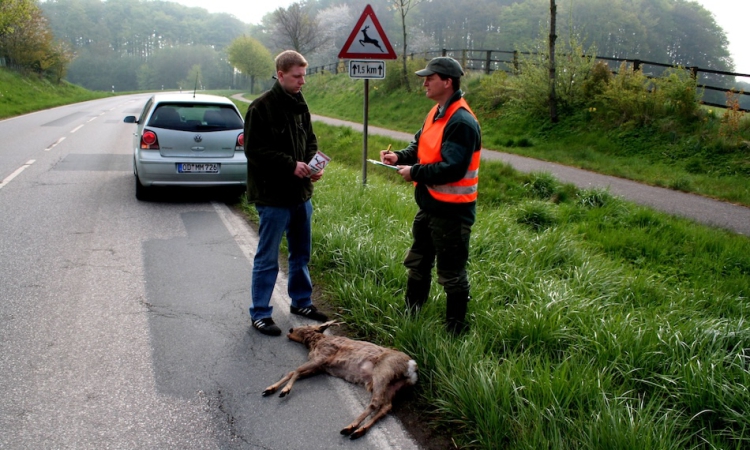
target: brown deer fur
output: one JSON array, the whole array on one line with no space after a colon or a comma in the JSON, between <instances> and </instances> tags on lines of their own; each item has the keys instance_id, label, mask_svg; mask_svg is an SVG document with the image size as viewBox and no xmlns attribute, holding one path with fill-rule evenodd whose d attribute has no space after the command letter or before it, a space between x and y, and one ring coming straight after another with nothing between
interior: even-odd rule
<instances>
[{"instance_id":1,"label":"brown deer fur","mask_svg":"<svg viewBox=\"0 0 750 450\"><path fill-rule=\"evenodd\" d=\"M322 324L304 326L291 329L287 336L290 340L304 344L309 350L308 361L286 375L280 380L263 391L263 396L271 395L286 383L279 396L284 397L289 393L298 377L304 377L323 372L350 382L364 385L372 394L370 403L363 413L340 432L344 435L348 435L353 440L365 434L374 424L391 410L393 396L403 386L416 384L417 378L417 363L406 354L397 350L378 346L368 342L352 340L341 336L333 336L322 334L328 327L337 323L333 320ZM372 413L372 419L360 428L359 425Z\"/></svg>"}]
</instances>

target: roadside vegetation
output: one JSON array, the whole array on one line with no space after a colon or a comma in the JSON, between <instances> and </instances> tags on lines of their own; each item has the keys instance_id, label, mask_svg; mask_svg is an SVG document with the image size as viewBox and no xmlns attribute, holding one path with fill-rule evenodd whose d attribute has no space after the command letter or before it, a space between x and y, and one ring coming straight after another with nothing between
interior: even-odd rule
<instances>
[{"instance_id":1,"label":"roadside vegetation","mask_svg":"<svg viewBox=\"0 0 750 450\"><path fill-rule=\"evenodd\" d=\"M750 206L750 117L738 110L738 94L730 93L727 100L729 108L707 108L697 103L698 87L686 71L674 70L661 79L652 80L624 66L614 75L605 67L588 58L560 58L563 62L557 73L569 75L559 77L557 91L560 95L560 123L552 124L547 117L544 71L536 61L524 60L519 77L497 72L492 75L470 74L464 79L462 87L482 126L484 147L564 164L685 192L691 192L743 205ZM411 93L399 87L397 63L388 63L386 80L371 80L370 85L369 124L412 133L419 129L431 104L419 87L419 79L413 76ZM326 74L310 75L304 92L315 114L362 122L363 82L350 79L347 75ZM410 72L424 67L424 61L411 61Z\"/></svg>"},{"instance_id":2,"label":"roadside vegetation","mask_svg":"<svg viewBox=\"0 0 750 450\"><path fill-rule=\"evenodd\" d=\"M405 316L403 300L406 274L401 262L410 243L410 224L416 211L412 187L387 170L371 166L366 187L361 184L361 133L316 123L316 134L333 160L315 194L313 277L326 302L357 336L402 349L416 359L421 370L416 399L434 429L449 434L459 448L643 449L744 448L750 445L750 420L745 410L750 400L750 326L750 241L745 237L708 228L620 200L601 190L579 190L542 173L523 174L502 163L483 162L477 222L473 231L469 270L472 283L471 331L462 338L452 338L443 330L444 292L434 285L430 301L415 320ZM384 148L390 141L373 135L370 148ZM251 217L255 209L243 205Z\"/></svg>"},{"instance_id":3,"label":"roadside vegetation","mask_svg":"<svg viewBox=\"0 0 750 450\"><path fill-rule=\"evenodd\" d=\"M43 77L33 76L25 76L15 71L0 68L0 119L1 119L62 105L105 97L111 95L105 92L91 91L65 82L57 83Z\"/></svg>"}]
</instances>

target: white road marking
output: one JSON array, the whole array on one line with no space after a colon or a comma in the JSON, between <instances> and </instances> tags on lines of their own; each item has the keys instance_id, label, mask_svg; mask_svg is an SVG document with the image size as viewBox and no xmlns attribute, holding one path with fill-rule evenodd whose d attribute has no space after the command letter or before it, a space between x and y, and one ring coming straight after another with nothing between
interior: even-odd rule
<instances>
[{"instance_id":1,"label":"white road marking","mask_svg":"<svg viewBox=\"0 0 750 450\"><path fill-rule=\"evenodd\" d=\"M70 134L74 133L83 127L85 125L80 125L69 132L72 133Z\"/></svg>"},{"instance_id":2,"label":"white road marking","mask_svg":"<svg viewBox=\"0 0 750 450\"><path fill-rule=\"evenodd\" d=\"M29 160L15 171L7 177L1 181L0 182L0 189L1 189L27 168L36 162L36 160Z\"/></svg>"},{"instance_id":3,"label":"white road marking","mask_svg":"<svg viewBox=\"0 0 750 450\"><path fill-rule=\"evenodd\" d=\"M64 140L65 140L65 137L60 137L57 141L45 149L45 151L49 151L59 144Z\"/></svg>"}]
</instances>

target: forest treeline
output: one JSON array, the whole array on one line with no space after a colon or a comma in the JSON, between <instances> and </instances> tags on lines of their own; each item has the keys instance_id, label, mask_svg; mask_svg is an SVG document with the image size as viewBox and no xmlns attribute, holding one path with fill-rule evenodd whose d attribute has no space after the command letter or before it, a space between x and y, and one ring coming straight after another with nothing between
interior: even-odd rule
<instances>
[{"instance_id":1,"label":"forest treeline","mask_svg":"<svg viewBox=\"0 0 750 450\"><path fill-rule=\"evenodd\" d=\"M304 53L312 65L332 63L366 5L370 3L397 53L421 52L443 48L468 49L537 49L548 32L549 0L351 0L307 0L279 9L259 19L256 24L247 24L228 14L218 14L165 1L123 0L0 0L0 59L41 72L50 70L52 58L46 63L22 61L30 53L18 47L28 40L28 13L11 17L5 10L12 6L25 4L40 11L36 16L37 29L47 24L50 53L58 52L58 74L64 74L69 81L94 90L117 90L193 88L196 82L203 88L247 88L248 78L236 75L228 50L233 41L241 37L254 39L267 49L269 57L284 48L294 48ZM586 50L601 56L641 59L709 69L730 71L734 70L725 33L705 8L694 2L683 0L557 0L559 39L575 38ZM262 73L256 73L259 78L268 80Z\"/></svg>"}]
</instances>

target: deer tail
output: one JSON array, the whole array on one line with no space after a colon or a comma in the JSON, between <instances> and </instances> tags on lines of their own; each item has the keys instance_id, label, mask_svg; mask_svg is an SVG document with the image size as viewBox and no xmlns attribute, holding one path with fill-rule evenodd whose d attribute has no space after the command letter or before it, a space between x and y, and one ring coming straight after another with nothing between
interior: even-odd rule
<instances>
[{"instance_id":1,"label":"deer tail","mask_svg":"<svg viewBox=\"0 0 750 450\"><path fill-rule=\"evenodd\" d=\"M407 380L407 384L412 385L416 385L418 377L417 372L417 363L413 360L409 360L406 372L404 374Z\"/></svg>"}]
</instances>

